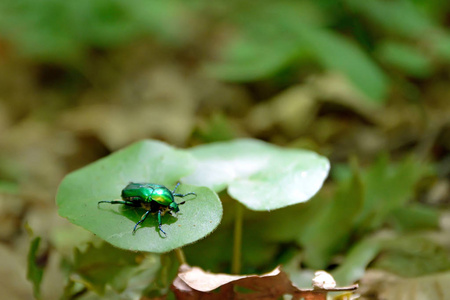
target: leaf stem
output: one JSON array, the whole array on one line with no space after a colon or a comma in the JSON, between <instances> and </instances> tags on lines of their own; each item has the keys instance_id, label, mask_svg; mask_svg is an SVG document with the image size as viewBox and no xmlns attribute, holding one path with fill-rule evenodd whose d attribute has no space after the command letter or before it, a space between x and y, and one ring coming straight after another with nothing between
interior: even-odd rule
<instances>
[{"instance_id":1,"label":"leaf stem","mask_svg":"<svg viewBox=\"0 0 450 300\"><path fill-rule=\"evenodd\" d=\"M187 264L185 256L183 251L182 248L177 248L174 250L177 258L180 264Z\"/></svg>"},{"instance_id":2,"label":"leaf stem","mask_svg":"<svg viewBox=\"0 0 450 300\"><path fill-rule=\"evenodd\" d=\"M241 270L241 261L242 239L242 228L243 220L244 208L242 204L236 201L235 221L234 228L234 237L233 254L232 265L231 270L233 274L239 274Z\"/></svg>"}]
</instances>

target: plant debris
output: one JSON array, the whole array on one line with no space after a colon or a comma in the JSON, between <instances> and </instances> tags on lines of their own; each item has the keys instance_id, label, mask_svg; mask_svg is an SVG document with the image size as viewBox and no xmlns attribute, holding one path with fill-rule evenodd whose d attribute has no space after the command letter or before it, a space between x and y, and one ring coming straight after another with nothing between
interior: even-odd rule
<instances>
[{"instance_id":1,"label":"plant debris","mask_svg":"<svg viewBox=\"0 0 450 300\"><path fill-rule=\"evenodd\" d=\"M303 298L308 300L321 299L326 299L327 292L344 291L352 291L358 288L357 284L346 287L335 287L336 284L332 276L324 271L320 271L316 272L312 289L301 289L295 286L289 279L288 275L278 267L268 273L261 275L240 275L216 274L207 272L197 267L191 267L187 265L181 265L177 277L173 283L172 290L178 299L187 299L191 300L202 299L275 299L287 295L292 295L293 299L299 299Z\"/></svg>"}]
</instances>

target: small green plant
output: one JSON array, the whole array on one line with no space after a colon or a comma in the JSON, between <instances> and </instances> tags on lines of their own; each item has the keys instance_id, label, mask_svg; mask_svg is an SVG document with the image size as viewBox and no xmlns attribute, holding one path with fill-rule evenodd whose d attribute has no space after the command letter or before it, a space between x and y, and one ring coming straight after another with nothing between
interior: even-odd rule
<instances>
[{"instance_id":1,"label":"small green plant","mask_svg":"<svg viewBox=\"0 0 450 300\"><path fill-rule=\"evenodd\" d=\"M170 224L174 229L166 238L161 239L158 219L150 219L144 223L136 235L131 235L131 229L140 221L146 210L127 206L117 206L109 208L99 207L99 202L117 199L124 187L131 182L156 182L169 186L175 183L182 177L195 170L195 160L187 153L181 150L177 150L163 143L155 141L142 141L68 175L60 185L56 199L59 209L59 214L74 223L90 231L114 246L129 250L164 253L194 242L206 236L216 228L222 218L222 208L218 195L208 188L184 184L179 188L180 193L194 192L197 196L193 199L189 199L176 219L172 217L163 219L163 224Z\"/></svg>"},{"instance_id":2,"label":"small green plant","mask_svg":"<svg viewBox=\"0 0 450 300\"><path fill-rule=\"evenodd\" d=\"M68 175L60 185L57 196L57 201L60 215L67 218L73 223L90 231L114 246L128 250L162 253L176 250L180 263L185 263L185 258L180 248L203 238L214 230L222 219L222 205L216 193L227 189L229 194L240 203L236 209L233 263L233 272L239 273L243 214L244 207L257 211L268 211L307 201L319 190L328 173L329 165L328 160L310 151L291 149L286 149L255 140L245 139L200 146L185 150L179 150L157 141L141 141ZM186 202L176 218L161 218L162 210L179 210L174 198L183 196L194 195L192 199L186 197ZM128 183L131 182L157 182L169 186L179 180L183 183L171 191L162 185ZM150 212L158 212L158 218L147 218ZM130 232L130 228L134 228L133 233L139 224L142 226L134 236ZM100 203L123 204L105 208ZM166 230L171 232L162 237L160 233ZM122 200L116 200L118 195L122 195ZM166 229L162 230L161 225L167 225ZM106 292L102 287L101 293ZM179 187L178 193L174 192Z\"/></svg>"}]
</instances>

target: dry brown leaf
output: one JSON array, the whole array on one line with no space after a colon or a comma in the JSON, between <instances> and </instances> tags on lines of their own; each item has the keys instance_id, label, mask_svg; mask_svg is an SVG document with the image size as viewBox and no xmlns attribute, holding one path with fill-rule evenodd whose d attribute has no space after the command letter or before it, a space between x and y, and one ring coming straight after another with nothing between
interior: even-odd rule
<instances>
[{"instance_id":1,"label":"dry brown leaf","mask_svg":"<svg viewBox=\"0 0 450 300\"><path fill-rule=\"evenodd\" d=\"M355 290L357 286L338 288L322 289L318 288L312 289L300 289L293 285L289 279L287 274L279 267L268 273L261 275L240 275L216 274L207 272L197 267L191 267L186 265L182 265L179 270L178 276L173 283L172 289L177 297L177 299L188 299L192 300L203 299L244 299L248 300L255 299L276 299L287 294L292 295L294 300L302 297L307 300L315 300L326 299L326 296L329 291L336 291ZM239 292L239 288L248 291L253 292Z\"/></svg>"}]
</instances>

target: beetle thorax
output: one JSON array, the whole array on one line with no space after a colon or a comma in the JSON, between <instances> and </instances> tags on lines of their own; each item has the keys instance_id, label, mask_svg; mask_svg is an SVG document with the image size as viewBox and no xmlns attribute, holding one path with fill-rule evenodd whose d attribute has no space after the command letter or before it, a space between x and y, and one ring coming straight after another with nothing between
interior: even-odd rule
<instances>
[{"instance_id":1,"label":"beetle thorax","mask_svg":"<svg viewBox=\"0 0 450 300\"><path fill-rule=\"evenodd\" d=\"M167 189L161 189L163 188L154 190L151 196L152 200L153 200L163 205L168 205L174 201L172 193Z\"/></svg>"}]
</instances>

